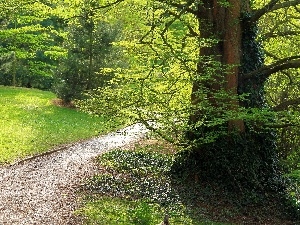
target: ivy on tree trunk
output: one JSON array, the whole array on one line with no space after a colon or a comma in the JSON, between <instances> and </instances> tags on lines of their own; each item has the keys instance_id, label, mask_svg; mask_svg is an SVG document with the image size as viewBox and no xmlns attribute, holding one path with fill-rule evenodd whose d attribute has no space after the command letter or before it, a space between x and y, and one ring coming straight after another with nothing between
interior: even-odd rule
<instances>
[{"instance_id":1,"label":"ivy on tree trunk","mask_svg":"<svg viewBox=\"0 0 300 225\"><path fill-rule=\"evenodd\" d=\"M199 4L196 14L199 21L199 29L200 39L212 39L216 40L209 45L200 47L199 60L196 77L193 84L191 99L193 110L190 117L190 129L186 134L192 145L192 152L186 152L179 156L173 167L175 173L180 173L180 168L187 168L198 177L200 176L203 180L212 180L220 182L229 188L246 189L260 191L276 191L281 188L281 178L276 151L274 130L253 126L253 121L248 121L232 117L226 123L206 126L198 121L212 120L216 117L220 117L227 111L235 111L242 107L246 109L253 108L263 109L267 107L264 98L264 84L267 78L262 74L258 74L247 79L242 76L262 67L264 63L261 46L257 41L257 29L256 22L251 20L250 3L234 0L230 0L225 3L209 0ZM206 135L212 135L217 134L211 142L196 141ZM201 107L201 102L207 100L212 109L209 113ZM226 93L222 98L217 94L222 91ZM206 91L205 98L198 93ZM208 74L209 79L201 78ZM244 99L239 97L245 94Z\"/></svg>"}]
</instances>

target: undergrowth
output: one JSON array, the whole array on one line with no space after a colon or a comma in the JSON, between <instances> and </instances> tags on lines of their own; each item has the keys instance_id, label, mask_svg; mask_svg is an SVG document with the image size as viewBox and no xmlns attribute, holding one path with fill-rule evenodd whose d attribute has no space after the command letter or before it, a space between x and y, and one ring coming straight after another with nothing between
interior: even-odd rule
<instances>
[{"instance_id":1,"label":"undergrowth","mask_svg":"<svg viewBox=\"0 0 300 225\"><path fill-rule=\"evenodd\" d=\"M117 150L104 154L97 159L100 166L101 172L89 180L84 187L86 205L77 211L77 214L87 217L86 224L148 224L157 224L162 221L165 215L169 215L171 224L219 224L209 222L199 214L193 210L191 206L186 205L181 201L181 197L174 185L169 175L170 168L173 161L173 156L165 154L149 152L143 148L138 151L131 151ZM114 208L113 212L109 213L107 212Z\"/></svg>"},{"instance_id":2,"label":"undergrowth","mask_svg":"<svg viewBox=\"0 0 300 225\"><path fill-rule=\"evenodd\" d=\"M230 224L295 224L294 222L284 218L276 201L260 201L256 204L251 200L244 202L246 198L240 198L237 193L212 183L198 181L193 179L185 180L171 176L170 170L174 160L174 154L168 154L166 149L162 149L156 144L152 144L148 146L138 146L133 150L122 150L118 149L101 155L97 160L100 172L95 176L88 180L82 188L83 200L83 207L77 210L76 214L84 219L85 224L111 224L136 225L140 224L147 225L155 225L162 221L165 215L169 215L169 222L173 225Z\"/></svg>"}]
</instances>

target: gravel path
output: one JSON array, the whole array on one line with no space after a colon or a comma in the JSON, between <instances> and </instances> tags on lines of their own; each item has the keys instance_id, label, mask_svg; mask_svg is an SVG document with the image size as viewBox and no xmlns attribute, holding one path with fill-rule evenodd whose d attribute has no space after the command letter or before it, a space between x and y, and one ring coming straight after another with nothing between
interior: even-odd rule
<instances>
[{"instance_id":1,"label":"gravel path","mask_svg":"<svg viewBox=\"0 0 300 225\"><path fill-rule=\"evenodd\" d=\"M92 175L96 172L96 167L92 159L105 151L132 143L142 137L147 131L141 124L135 124L120 131L86 141L78 143L55 152L23 161L10 166L0 167L0 225L26 224L47 225L55 225L80 224L79 220L74 217L72 213L77 205L75 192L84 179Z\"/></svg>"}]
</instances>

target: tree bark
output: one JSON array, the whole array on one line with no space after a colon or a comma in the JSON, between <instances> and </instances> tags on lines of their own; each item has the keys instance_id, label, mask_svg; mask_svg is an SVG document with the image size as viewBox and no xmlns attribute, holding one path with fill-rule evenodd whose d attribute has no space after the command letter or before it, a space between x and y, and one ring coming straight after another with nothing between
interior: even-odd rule
<instances>
[{"instance_id":1,"label":"tree bark","mask_svg":"<svg viewBox=\"0 0 300 225\"><path fill-rule=\"evenodd\" d=\"M221 5L221 1L213 0L205 0L198 7L197 17L199 21L199 29L200 39L211 40L219 40L209 45L200 46L198 67L196 76L193 84L191 97L192 111L190 118L190 126L187 135L193 150L188 156L183 156L185 161L178 158L178 164L174 163L174 170L177 174L177 168L188 168L192 175L200 176L204 180L212 180L231 188L258 190L274 190L282 187L280 183L280 174L276 149L274 132L270 129L266 129L262 126L256 126L255 122L239 120L234 117L227 119L226 125L222 114L228 111L234 112L241 107L251 109L262 108L266 106L264 98L264 84L267 78L259 73L249 79L245 82L244 76L263 67L264 61L261 47L257 40L257 30L256 23L251 21L250 7L247 1L229 0L229 5ZM219 92L226 91L225 106L220 101ZM247 94L246 100L240 101L238 97L243 94ZM206 105L200 105L209 102L209 112ZM208 123L217 117L216 122ZM214 73L209 74L210 70Z\"/></svg>"},{"instance_id":2,"label":"tree bark","mask_svg":"<svg viewBox=\"0 0 300 225\"><path fill-rule=\"evenodd\" d=\"M225 72L220 70L207 81L200 81L197 78L193 85L191 99L192 104L195 106L201 102L197 94L201 86L204 86L209 92L207 96L211 104L216 107L221 104L215 99L214 94L222 89L225 89L229 95L234 96L230 99L228 99L229 110L236 110L240 104L237 99L238 89L239 66L241 62L241 51L242 31L240 18L241 16L241 1L237 0L229 0L228 2L230 6L222 6L217 0L206 0L199 6L197 15L199 22L199 27L200 39L209 40L207 39L215 38L218 42L209 46L200 47L200 58L197 70L197 76L201 77L207 71L207 67L212 67L215 65L211 65L211 60L218 62L226 67ZM244 122L241 120L233 119L228 121L228 131L237 130L244 133L245 129ZM191 122L193 123L198 121L201 116L201 112L197 111L191 116Z\"/></svg>"}]
</instances>

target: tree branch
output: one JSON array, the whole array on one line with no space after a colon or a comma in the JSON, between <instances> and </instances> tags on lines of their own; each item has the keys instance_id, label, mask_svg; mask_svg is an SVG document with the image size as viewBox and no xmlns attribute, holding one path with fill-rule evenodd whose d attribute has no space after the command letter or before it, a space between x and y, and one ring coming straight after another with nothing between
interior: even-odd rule
<instances>
[{"instance_id":1,"label":"tree branch","mask_svg":"<svg viewBox=\"0 0 300 225\"><path fill-rule=\"evenodd\" d=\"M281 128L285 128L293 126L300 126L296 124L286 123L288 124L268 124L264 127L271 128L277 128L277 129Z\"/></svg>"},{"instance_id":2,"label":"tree branch","mask_svg":"<svg viewBox=\"0 0 300 225\"><path fill-rule=\"evenodd\" d=\"M273 106L273 110L277 112L280 111L287 110L289 106L295 105L299 105L300 103L300 98L295 98L297 99L293 99L285 101L274 107Z\"/></svg>"},{"instance_id":3,"label":"tree branch","mask_svg":"<svg viewBox=\"0 0 300 225\"><path fill-rule=\"evenodd\" d=\"M109 3L106 5L104 5L93 8L93 10L103 9L104 8L108 8L114 5L116 5L124 1L125 0L116 0L116 1Z\"/></svg>"},{"instance_id":4,"label":"tree branch","mask_svg":"<svg viewBox=\"0 0 300 225\"><path fill-rule=\"evenodd\" d=\"M269 12L272 7L277 4L280 0L271 0L269 3L262 8L255 11L251 18L250 22L253 23L254 23L259 20L259 18L263 16L265 13Z\"/></svg>"},{"instance_id":5,"label":"tree branch","mask_svg":"<svg viewBox=\"0 0 300 225\"><path fill-rule=\"evenodd\" d=\"M191 13L195 15L197 14L197 11L190 8L189 7L194 1L189 1L185 4L181 4L172 2L172 0L170 1L163 0L159 0L159 2L164 3L165 3L178 9L183 10L183 9L187 12ZM188 8L187 6L188 5Z\"/></svg>"},{"instance_id":6,"label":"tree branch","mask_svg":"<svg viewBox=\"0 0 300 225\"><path fill-rule=\"evenodd\" d=\"M279 37L290 36L299 35L300 33L300 31L287 31L283 32L276 32L278 33L270 32L263 35L264 38L274 38Z\"/></svg>"},{"instance_id":7,"label":"tree branch","mask_svg":"<svg viewBox=\"0 0 300 225\"><path fill-rule=\"evenodd\" d=\"M282 71L280 72L287 76L289 80L289 84L292 85L294 83L293 79L289 73L285 71ZM276 60L280 60L278 57L271 53L267 51L264 51L265 55L270 57Z\"/></svg>"},{"instance_id":8,"label":"tree branch","mask_svg":"<svg viewBox=\"0 0 300 225\"><path fill-rule=\"evenodd\" d=\"M195 31L194 30L189 24L186 24L187 28L189 29L190 35L190 36L194 37L198 37L201 35L199 34Z\"/></svg>"},{"instance_id":9,"label":"tree branch","mask_svg":"<svg viewBox=\"0 0 300 225\"><path fill-rule=\"evenodd\" d=\"M269 11L274 11L279 9L288 7L292 6L296 6L300 4L300 0L294 0L292 1L287 1L276 5Z\"/></svg>"},{"instance_id":10,"label":"tree branch","mask_svg":"<svg viewBox=\"0 0 300 225\"><path fill-rule=\"evenodd\" d=\"M253 23L257 22L263 15L269 12L271 12L279 9L288 7L292 6L296 6L300 4L300 0L285 1L285 2L277 4L280 0L271 0L269 3L262 8L255 11L251 18L250 22Z\"/></svg>"},{"instance_id":11,"label":"tree branch","mask_svg":"<svg viewBox=\"0 0 300 225\"><path fill-rule=\"evenodd\" d=\"M243 80L250 79L255 76L255 75L260 74L266 77L267 77L274 73L284 70L292 68L300 68L300 54L299 56L295 56L289 57L279 60L276 62L270 65L264 66L256 70L246 74L242 76L242 78Z\"/></svg>"}]
</instances>

